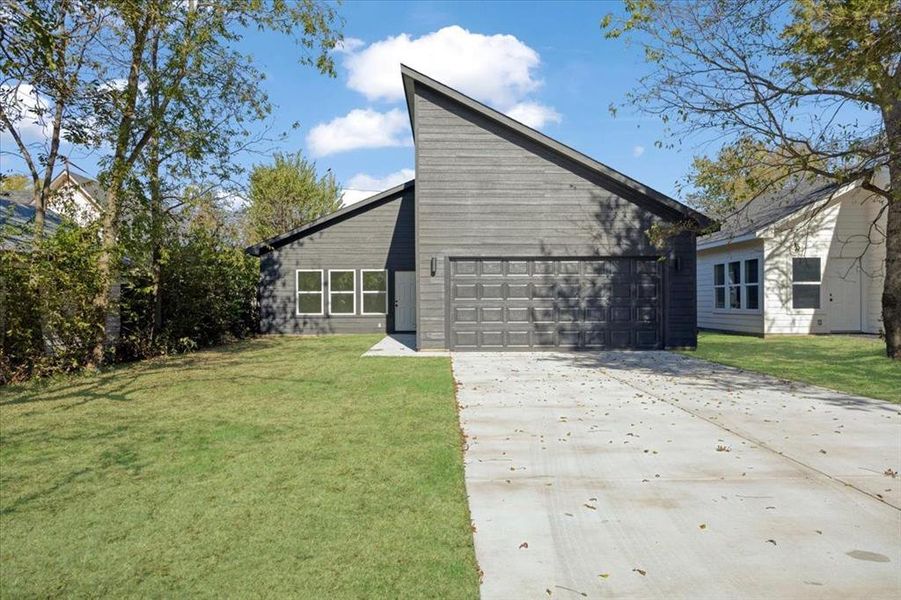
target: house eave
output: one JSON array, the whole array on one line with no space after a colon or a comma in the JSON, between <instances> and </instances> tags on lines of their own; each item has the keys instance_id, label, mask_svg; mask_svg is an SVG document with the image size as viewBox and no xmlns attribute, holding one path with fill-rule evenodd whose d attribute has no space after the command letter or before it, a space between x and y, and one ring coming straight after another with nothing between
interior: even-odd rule
<instances>
[{"instance_id":1,"label":"house eave","mask_svg":"<svg viewBox=\"0 0 901 600\"><path fill-rule=\"evenodd\" d=\"M415 186L415 178L395 187L385 190L365 199L331 213L285 233L273 237L245 248L245 252L253 256L261 256L289 242L302 237L312 231L327 225L333 221L355 214L378 202L392 198L399 195Z\"/></svg>"},{"instance_id":2,"label":"house eave","mask_svg":"<svg viewBox=\"0 0 901 600\"><path fill-rule=\"evenodd\" d=\"M412 128L414 118L413 97L416 85L421 85L442 95L489 119L506 127L534 142L600 176L616 185L647 198L657 203L695 223L701 228L711 227L714 223L709 217L654 189L649 187L602 163L480 102L401 63L401 70L410 119Z\"/></svg>"}]
</instances>

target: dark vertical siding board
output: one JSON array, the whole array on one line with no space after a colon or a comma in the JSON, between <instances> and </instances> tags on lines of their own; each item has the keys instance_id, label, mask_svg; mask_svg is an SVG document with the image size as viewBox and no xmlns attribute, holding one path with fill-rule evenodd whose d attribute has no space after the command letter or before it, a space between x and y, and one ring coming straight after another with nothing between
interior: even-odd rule
<instances>
[{"instance_id":1,"label":"dark vertical siding board","mask_svg":"<svg viewBox=\"0 0 901 600\"><path fill-rule=\"evenodd\" d=\"M279 247L261 256L260 306L261 310L260 328L263 333L290 333L299 334L384 332L393 330L394 272L400 270L414 270L414 190L408 189L403 194L368 207L364 211L350 215ZM295 305L295 272L299 269L324 269L325 273L324 293L328 293L328 269L354 269L356 277L357 314L353 316L297 316ZM388 287L388 315L362 315L362 301L360 277L360 269L385 269L389 270Z\"/></svg>"},{"instance_id":2,"label":"dark vertical siding board","mask_svg":"<svg viewBox=\"0 0 901 600\"><path fill-rule=\"evenodd\" d=\"M447 258L473 256L651 256L668 255L681 258L678 273L668 264L666 278L665 344L682 346L694 345L694 321L680 316L695 309L693 236L684 235L667 250L656 249L645 235L652 224L676 221L683 218L653 200L622 188L587 169L428 88L416 87L413 101L414 129L416 144L416 235L418 344L422 349L447 348ZM429 270L433 256L438 266L434 277ZM680 314L679 323L670 323L669 314Z\"/></svg>"}]
</instances>

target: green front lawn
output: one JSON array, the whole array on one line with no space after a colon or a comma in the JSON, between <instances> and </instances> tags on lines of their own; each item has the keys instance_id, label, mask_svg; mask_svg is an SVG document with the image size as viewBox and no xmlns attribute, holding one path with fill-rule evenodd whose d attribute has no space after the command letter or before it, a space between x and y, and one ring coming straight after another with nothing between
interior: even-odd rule
<instances>
[{"instance_id":1,"label":"green front lawn","mask_svg":"<svg viewBox=\"0 0 901 600\"><path fill-rule=\"evenodd\" d=\"M187 356L149 361L98 374L0 389L0 588L4 597L91 596L216 597L411 597L476 598L478 582L462 469L461 437L456 416L450 359L359 358L379 336L336 336L324 338L261 339Z\"/></svg>"},{"instance_id":2,"label":"green front lawn","mask_svg":"<svg viewBox=\"0 0 901 600\"><path fill-rule=\"evenodd\" d=\"M763 339L747 336L700 332L697 351L686 353L692 356L748 370L769 374L785 379L796 380L848 393L901 403L901 364L886 358L884 343L879 340L847 336L783 336Z\"/></svg>"}]
</instances>

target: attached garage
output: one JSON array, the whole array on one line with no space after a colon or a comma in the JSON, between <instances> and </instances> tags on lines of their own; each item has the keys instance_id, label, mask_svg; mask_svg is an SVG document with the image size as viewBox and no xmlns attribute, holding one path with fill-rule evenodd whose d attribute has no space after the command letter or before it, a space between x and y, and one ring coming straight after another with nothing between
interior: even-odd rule
<instances>
[{"instance_id":1,"label":"attached garage","mask_svg":"<svg viewBox=\"0 0 901 600\"><path fill-rule=\"evenodd\" d=\"M658 349L696 346L695 231L712 225L706 217L659 192L416 71L400 67L415 146L415 179L247 249L261 258L260 306L262 331L286 333L415 332L416 350L452 350ZM666 239L651 239L649 231L667 232Z\"/></svg>"},{"instance_id":2,"label":"attached garage","mask_svg":"<svg viewBox=\"0 0 901 600\"><path fill-rule=\"evenodd\" d=\"M452 348L458 350L498 350L560 348L612 349L657 349L662 347L662 264L656 257L636 258L467 258L455 257L450 259L449 336Z\"/></svg>"}]
</instances>

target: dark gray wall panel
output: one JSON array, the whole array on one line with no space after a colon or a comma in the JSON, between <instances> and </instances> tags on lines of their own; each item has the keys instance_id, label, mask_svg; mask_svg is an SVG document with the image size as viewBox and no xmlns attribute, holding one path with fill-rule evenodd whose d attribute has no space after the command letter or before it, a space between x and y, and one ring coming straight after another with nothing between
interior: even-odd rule
<instances>
[{"instance_id":1,"label":"dark gray wall panel","mask_svg":"<svg viewBox=\"0 0 901 600\"><path fill-rule=\"evenodd\" d=\"M608 181L544 147L429 89L417 87L414 102L416 152L418 303L418 344L424 350L449 346L447 319L448 257L530 257L651 256L671 253L654 248L645 234L651 225L684 218L655 202ZM693 345L695 300L694 281L694 249L685 235L672 248L672 257L679 257L681 262L678 273L668 263L664 277L666 309L665 345ZM680 320L691 318L686 322L669 324L670 314ZM431 259L436 258L437 271L431 274Z\"/></svg>"},{"instance_id":2,"label":"dark gray wall panel","mask_svg":"<svg viewBox=\"0 0 901 600\"><path fill-rule=\"evenodd\" d=\"M261 256L261 279L260 283L261 329L262 333L352 333L393 331L393 319L391 315L394 298L394 270L414 270L414 190L408 189L400 196L385 200L303 236ZM353 269L357 271L357 316L296 316L295 311L295 273L296 269ZM389 269L388 294L389 316L361 316L362 301L359 278L359 269ZM325 292L328 291L328 278L326 273Z\"/></svg>"}]
</instances>

